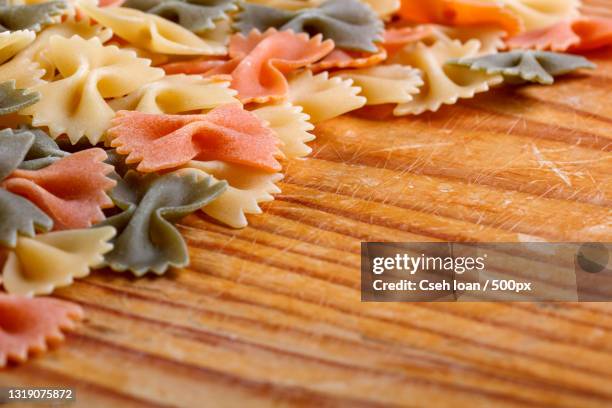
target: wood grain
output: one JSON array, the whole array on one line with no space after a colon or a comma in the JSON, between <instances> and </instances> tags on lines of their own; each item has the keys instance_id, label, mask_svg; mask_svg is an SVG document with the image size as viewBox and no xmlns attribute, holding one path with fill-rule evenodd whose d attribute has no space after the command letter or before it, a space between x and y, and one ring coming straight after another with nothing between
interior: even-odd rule
<instances>
[{"instance_id":1,"label":"wood grain","mask_svg":"<svg viewBox=\"0 0 612 408\"><path fill-rule=\"evenodd\" d=\"M264 215L250 217L250 227L235 232L198 215L187 216L180 228L189 243L192 263L189 269L173 271L160 278L133 279L113 272L97 273L57 293L58 297L78 302L86 309L87 319L74 334L68 335L67 344L22 366L0 371L0 385L66 385L77 388L78 407L228 406L451 406L608 407L612 405L612 306L605 304L363 304L359 292L360 241L527 241L537 239L553 241L611 241L612 228L612 49L588 55L599 66L596 71L564 78L553 86L505 87L430 114L381 122L352 114L318 125L312 158L287 163L287 174L276 201L265 206ZM602 0L586 1L584 12L612 17L612 2Z\"/></svg>"}]
</instances>

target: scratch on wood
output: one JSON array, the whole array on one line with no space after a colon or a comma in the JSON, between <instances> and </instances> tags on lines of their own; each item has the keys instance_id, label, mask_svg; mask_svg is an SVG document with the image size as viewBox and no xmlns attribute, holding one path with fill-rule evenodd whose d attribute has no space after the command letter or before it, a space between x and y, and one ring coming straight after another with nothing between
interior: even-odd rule
<instances>
[{"instance_id":1,"label":"scratch on wood","mask_svg":"<svg viewBox=\"0 0 612 408\"><path fill-rule=\"evenodd\" d=\"M557 166L553 162L546 159L544 157L538 148L532 143L531 145L532 151L538 162L541 167L547 167L561 179L568 187L572 187L571 181L565 172L564 172Z\"/></svg>"}]
</instances>

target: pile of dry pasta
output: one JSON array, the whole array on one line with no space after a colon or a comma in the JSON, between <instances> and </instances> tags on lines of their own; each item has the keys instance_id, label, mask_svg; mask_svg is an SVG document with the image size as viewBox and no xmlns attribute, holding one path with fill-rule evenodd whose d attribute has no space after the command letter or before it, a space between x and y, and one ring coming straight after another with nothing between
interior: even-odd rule
<instances>
[{"instance_id":1,"label":"pile of dry pasta","mask_svg":"<svg viewBox=\"0 0 612 408\"><path fill-rule=\"evenodd\" d=\"M61 330L71 328L83 314L79 306L51 298L38 298L89 274L95 267L142 276L189 264L187 246L173 224L189 213L200 211L231 228L247 226L247 215L261 212L259 203L274 199L284 160L309 155L314 124L366 106L377 106L393 115L417 115L486 91L497 84L533 82L552 85L555 76L594 66L579 53L612 44L612 20L580 17L578 0L251 0L101 0L100 4L87 0L9 0L0 7L0 211L1 284L0 305L0 364L26 360L30 351L45 351L48 342L62 339Z\"/></svg>"}]
</instances>

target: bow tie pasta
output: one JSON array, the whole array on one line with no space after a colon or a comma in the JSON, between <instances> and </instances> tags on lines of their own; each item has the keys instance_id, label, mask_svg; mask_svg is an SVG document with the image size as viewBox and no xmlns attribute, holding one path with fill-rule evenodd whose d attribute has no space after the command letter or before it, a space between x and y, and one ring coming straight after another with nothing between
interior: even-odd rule
<instances>
[{"instance_id":1,"label":"bow tie pasta","mask_svg":"<svg viewBox=\"0 0 612 408\"><path fill-rule=\"evenodd\" d=\"M142 85L160 79L164 74L162 69L149 67L150 60L137 58L134 52L120 50L115 46L104 46L97 37L86 40L76 35L69 39L54 35L50 40L45 55L52 65L56 67L61 78L53 82L45 83L34 88L41 94L41 101L21 113L33 116L32 122L33 126L47 126L52 136L56 137L62 134L67 134L73 144L85 137L93 144L98 143L101 139L115 113L105 100L123 96L137 89Z\"/></svg>"}]
</instances>

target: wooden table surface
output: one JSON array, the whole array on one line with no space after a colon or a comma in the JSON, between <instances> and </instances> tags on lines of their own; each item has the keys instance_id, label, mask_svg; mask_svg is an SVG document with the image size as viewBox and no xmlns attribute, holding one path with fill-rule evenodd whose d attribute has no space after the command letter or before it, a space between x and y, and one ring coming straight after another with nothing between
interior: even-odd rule
<instances>
[{"instance_id":1,"label":"wooden table surface","mask_svg":"<svg viewBox=\"0 0 612 408\"><path fill-rule=\"evenodd\" d=\"M349 115L318 125L312 158L287 162L287 174L276 201L264 206L265 214L250 217L250 227L237 231L222 227L197 214L184 219L181 229L190 244L192 267L157 278L134 279L113 272L97 273L58 292L56 296L83 304L88 318L62 347L20 366L0 371L0 385L48 385L76 387L79 407L234 406L521 406L612 407L612 304L512 304L494 303L366 304L360 302L360 241L473 241L612 241L612 49L588 56L599 65L596 71L561 79L553 86L504 87L432 114L380 122ZM612 2L590 1L584 10L612 17Z\"/></svg>"}]
</instances>

